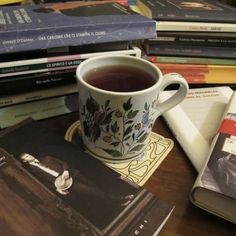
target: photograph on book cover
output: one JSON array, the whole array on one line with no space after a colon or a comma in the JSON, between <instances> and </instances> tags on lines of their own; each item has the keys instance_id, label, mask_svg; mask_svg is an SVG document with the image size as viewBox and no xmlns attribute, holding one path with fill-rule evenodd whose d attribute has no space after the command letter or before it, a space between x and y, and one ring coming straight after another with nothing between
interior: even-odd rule
<instances>
[{"instance_id":1,"label":"photograph on book cover","mask_svg":"<svg viewBox=\"0 0 236 236\"><path fill-rule=\"evenodd\" d=\"M224 133L220 133L217 140L208 162L206 168L203 173L203 175L201 179L203 187L205 187L212 190L229 196L235 199L236 193L236 136L231 134ZM236 113L228 113L223 122L227 120L236 122Z\"/></svg>"},{"instance_id":2,"label":"photograph on book cover","mask_svg":"<svg viewBox=\"0 0 236 236\"><path fill-rule=\"evenodd\" d=\"M66 231L60 223L60 221L50 222L48 227L59 231L60 226L65 232L77 232L77 235L91 235L95 236L102 235L130 235L137 223L142 223L146 217L158 217L156 224L150 225L154 219L150 220L147 224L152 235L168 217L173 208L167 204L162 204L159 199L145 189L135 185L84 152L82 152L72 144L58 137L56 133L51 132L41 124L31 119L28 119L21 123L8 129L4 130L0 133L0 147L10 154L28 174L37 180L49 194L45 204L50 204L49 208L56 208L57 211L64 211L66 219L64 223L71 231ZM32 206L34 211L38 212L40 218L44 216L37 207L40 203L36 202L36 206ZM13 218L9 218L13 225L9 226L3 225L3 231L5 227L16 227ZM51 206L53 201L50 199L55 199L55 205ZM25 219L20 219L17 215L17 222ZM56 235L64 235L62 231ZM57 204L63 209L57 209ZM17 188L16 191L22 191ZM160 211L156 211L158 207Z\"/></svg>"},{"instance_id":3,"label":"photograph on book cover","mask_svg":"<svg viewBox=\"0 0 236 236\"><path fill-rule=\"evenodd\" d=\"M208 11L212 10L216 10L220 11L223 10L219 7L208 2L209 1L199 0L190 1L174 0L169 0L168 2L176 7L180 9L197 10L208 10Z\"/></svg>"}]
</instances>

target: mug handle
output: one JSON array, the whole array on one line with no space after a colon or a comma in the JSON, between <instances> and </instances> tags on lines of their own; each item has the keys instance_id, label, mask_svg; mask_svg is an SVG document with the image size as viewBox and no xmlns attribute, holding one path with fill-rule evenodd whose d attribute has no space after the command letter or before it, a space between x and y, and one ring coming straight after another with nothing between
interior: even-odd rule
<instances>
[{"instance_id":1,"label":"mug handle","mask_svg":"<svg viewBox=\"0 0 236 236\"><path fill-rule=\"evenodd\" d=\"M161 85L160 84L159 97L161 93L167 86L174 84L179 84L179 87L177 91L170 97L164 101L160 103L158 103L158 107L156 111L155 118L157 118L164 113L172 108L178 104L186 97L189 87L187 82L183 76L177 73L170 73L163 75L163 79Z\"/></svg>"}]
</instances>

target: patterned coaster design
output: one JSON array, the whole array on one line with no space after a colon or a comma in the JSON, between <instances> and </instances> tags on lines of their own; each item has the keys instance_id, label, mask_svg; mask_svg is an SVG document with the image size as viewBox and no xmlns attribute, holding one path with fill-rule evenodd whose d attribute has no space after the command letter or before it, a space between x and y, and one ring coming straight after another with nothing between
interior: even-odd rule
<instances>
[{"instance_id":1,"label":"patterned coaster design","mask_svg":"<svg viewBox=\"0 0 236 236\"><path fill-rule=\"evenodd\" d=\"M173 140L164 137L153 132L152 132L150 137L148 146L146 152L138 159L132 160L122 163L117 163L113 164L104 162L105 164L133 182L141 186L145 183L165 158L173 147L174 145ZM68 141L72 142L77 142L80 137L80 122L76 121L69 127L64 138Z\"/></svg>"}]
</instances>

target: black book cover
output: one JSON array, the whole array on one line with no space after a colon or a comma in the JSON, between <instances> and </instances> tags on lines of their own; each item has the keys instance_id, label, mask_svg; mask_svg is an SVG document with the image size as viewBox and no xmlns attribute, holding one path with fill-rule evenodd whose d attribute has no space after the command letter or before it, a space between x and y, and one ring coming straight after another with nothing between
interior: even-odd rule
<instances>
[{"instance_id":1,"label":"black book cover","mask_svg":"<svg viewBox=\"0 0 236 236\"><path fill-rule=\"evenodd\" d=\"M58 70L47 72L38 73L26 74L20 75L8 76L1 78L0 79L0 96L21 93L41 89L68 84L75 84L76 82L75 72L75 68L72 69L66 70Z\"/></svg>"},{"instance_id":2,"label":"black book cover","mask_svg":"<svg viewBox=\"0 0 236 236\"><path fill-rule=\"evenodd\" d=\"M196 45L205 46L226 47L236 47L236 33L220 32L222 33L210 32L194 32L182 31L184 32L178 31L159 31L156 38L154 39L149 39L145 40L146 43L154 45L158 45L162 44L169 45L187 45L198 46Z\"/></svg>"},{"instance_id":3,"label":"black book cover","mask_svg":"<svg viewBox=\"0 0 236 236\"><path fill-rule=\"evenodd\" d=\"M17 125L5 130L0 133L0 161L0 182L3 192L0 196L0 210L2 219L1 232L7 233L11 232L11 235L94 235L135 235L138 229L140 235L153 235L159 231L169 216L173 208L171 205L164 203L151 193L144 189L129 182L115 172L76 147L42 125L38 122L28 119ZM140 228L140 224L144 226Z\"/></svg>"},{"instance_id":4,"label":"black book cover","mask_svg":"<svg viewBox=\"0 0 236 236\"><path fill-rule=\"evenodd\" d=\"M138 0L137 3L139 7L144 13L144 15L156 20L161 21L177 21L210 22L217 22L232 23L236 22L236 8L218 0L192 0L188 1L178 0Z\"/></svg>"}]
</instances>

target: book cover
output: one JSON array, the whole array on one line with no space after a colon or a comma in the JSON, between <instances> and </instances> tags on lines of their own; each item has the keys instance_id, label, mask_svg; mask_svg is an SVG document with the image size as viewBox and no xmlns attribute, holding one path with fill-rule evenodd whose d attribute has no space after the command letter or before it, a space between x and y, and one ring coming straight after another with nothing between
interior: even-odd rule
<instances>
[{"instance_id":1,"label":"book cover","mask_svg":"<svg viewBox=\"0 0 236 236\"><path fill-rule=\"evenodd\" d=\"M78 92L75 93L49 98L37 101L32 101L25 103L8 106L1 108L0 129L6 128L12 126L25 119L31 117L36 120L40 120L57 116L70 113L78 110Z\"/></svg>"},{"instance_id":2,"label":"book cover","mask_svg":"<svg viewBox=\"0 0 236 236\"><path fill-rule=\"evenodd\" d=\"M155 55L148 56L144 55L143 57L144 57L152 62L165 63L169 63L188 64L200 64L219 65L236 65L236 60L234 59L215 58L210 58L194 57L188 56L190 57L178 56L153 56Z\"/></svg>"},{"instance_id":3,"label":"book cover","mask_svg":"<svg viewBox=\"0 0 236 236\"><path fill-rule=\"evenodd\" d=\"M234 7L227 4L221 1L215 0L193 0L188 1L178 0L137 0L137 4L142 11L143 11L145 15L153 19L158 20L169 21L167 20L174 21L181 21L214 22L223 22L236 23L235 13L236 15L236 10Z\"/></svg>"},{"instance_id":4,"label":"book cover","mask_svg":"<svg viewBox=\"0 0 236 236\"><path fill-rule=\"evenodd\" d=\"M27 120L22 123L1 132L0 137L0 147L12 156L13 162L17 162L20 170L14 171L15 166L8 162L8 155L3 153L1 160L1 185L7 190L5 194L1 194L0 199L6 201L4 205L8 205L3 210L3 216L4 220L1 226L1 232L15 232L15 235L22 235L31 234L35 228L45 232L45 235L86 235L90 236L113 235L135 235L137 231L141 235L155 235L161 228L170 215L173 209L172 205L166 203L162 201L157 197L143 188L131 183L112 170L90 156L86 153L81 151L74 145L58 137L57 134L50 131L36 121ZM27 211L24 211L24 218L18 209L22 207L26 206ZM42 220L45 226L45 218L47 221L47 227L42 227ZM11 214L7 211L8 207L12 209ZM32 214L34 225L30 220ZM37 231L35 235L43 235ZM16 138L19 142L13 142ZM25 225L25 227L19 227L19 225ZM24 178L17 178L22 175ZM12 201L16 198L17 202ZM17 207L13 207L16 203Z\"/></svg>"},{"instance_id":5,"label":"book cover","mask_svg":"<svg viewBox=\"0 0 236 236\"><path fill-rule=\"evenodd\" d=\"M17 76L18 75L0 78L0 96L14 94L36 90L45 88L49 88L55 86L60 86L60 85L76 83L76 80L75 69L70 69L72 70L66 70L37 73L21 75Z\"/></svg>"},{"instance_id":6,"label":"book cover","mask_svg":"<svg viewBox=\"0 0 236 236\"><path fill-rule=\"evenodd\" d=\"M180 104L163 114L163 117L173 134L187 155L187 156L197 171L199 172L209 153L211 143L216 133L222 118L224 112L233 92L231 88L227 86L217 86L215 87L190 89L185 99ZM160 99L160 101L166 100L174 91L164 91Z\"/></svg>"},{"instance_id":7,"label":"book cover","mask_svg":"<svg viewBox=\"0 0 236 236\"><path fill-rule=\"evenodd\" d=\"M194 204L210 212L236 224L236 93L234 92L224 114L223 119L220 124L218 131L211 145L211 149L207 158L198 176L191 193L191 199Z\"/></svg>"},{"instance_id":8,"label":"book cover","mask_svg":"<svg viewBox=\"0 0 236 236\"><path fill-rule=\"evenodd\" d=\"M166 63L160 63L157 62L153 63L155 65L161 70L163 74L175 72L181 74L187 81L190 85L195 84L216 84L220 85L231 84L231 85L236 84L236 80L235 76L236 72L236 66L232 65L214 65L192 64L188 64Z\"/></svg>"},{"instance_id":9,"label":"book cover","mask_svg":"<svg viewBox=\"0 0 236 236\"><path fill-rule=\"evenodd\" d=\"M220 33L212 32L191 32L185 31L181 32L177 31L159 31L156 38L154 39L149 39L145 40L148 44L152 44L183 45L196 45L207 46L228 47L235 47L236 45L236 33L229 33L223 32L219 34Z\"/></svg>"},{"instance_id":10,"label":"book cover","mask_svg":"<svg viewBox=\"0 0 236 236\"><path fill-rule=\"evenodd\" d=\"M63 85L50 87L51 88L40 89L23 93L12 94L0 96L0 108L1 108L13 105L26 103L28 102L41 100L56 97L60 97L60 96L72 94L78 92L77 84L75 83L70 83L72 84L67 84Z\"/></svg>"},{"instance_id":11,"label":"book cover","mask_svg":"<svg viewBox=\"0 0 236 236\"><path fill-rule=\"evenodd\" d=\"M116 2L102 1L80 1L76 2L56 3L35 5L15 6L3 7L1 10L1 22L0 35L1 39L0 44L0 53L5 53L29 50L43 49L53 47L72 46L98 43L124 41L152 38L156 36L155 21L147 18Z\"/></svg>"},{"instance_id":12,"label":"book cover","mask_svg":"<svg viewBox=\"0 0 236 236\"><path fill-rule=\"evenodd\" d=\"M119 54L126 55L130 55L138 57L141 57L141 51L137 46L132 46L128 48L123 50L103 50L96 52L91 52L77 53L77 50L69 51L65 53L63 51L57 55L50 55L42 57L35 57L39 54L35 53L34 57L20 59L16 58L12 54L10 57L5 55L5 60L0 63L0 77L13 76L18 76L23 74L40 73L44 72L64 70L75 69L82 61L91 57L102 55Z\"/></svg>"},{"instance_id":13,"label":"book cover","mask_svg":"<svg viewBox=\"0 0 236 236\"><path fill-rule=\"evenodd\" d=\"M208 57L212 58L231 59L235 59L236 57L236 49L235 47L229 48L231 47L219 47L207 46L187 45L173 45L147 44L147 42L144 46L145 51L147 55L153 55L174 56L184 56L197 57L201 57L208 58Z\"/></svg>"}]
</instances>

